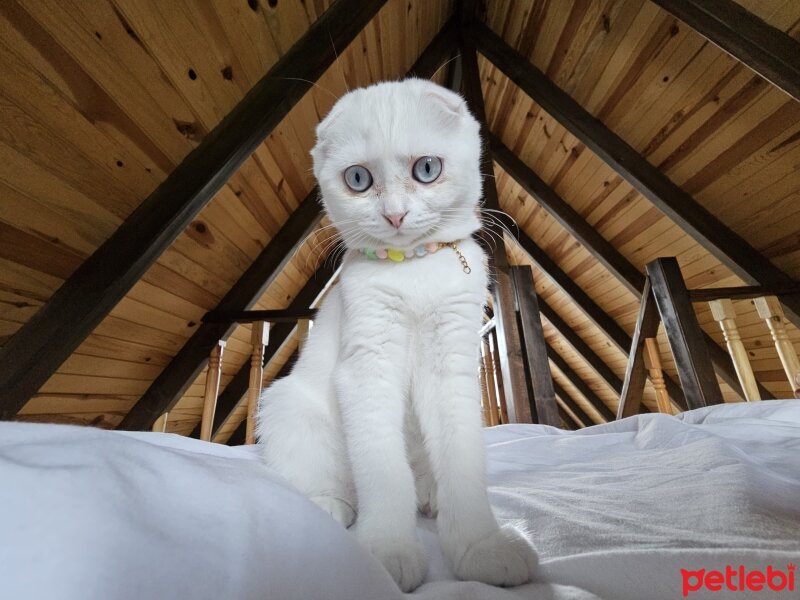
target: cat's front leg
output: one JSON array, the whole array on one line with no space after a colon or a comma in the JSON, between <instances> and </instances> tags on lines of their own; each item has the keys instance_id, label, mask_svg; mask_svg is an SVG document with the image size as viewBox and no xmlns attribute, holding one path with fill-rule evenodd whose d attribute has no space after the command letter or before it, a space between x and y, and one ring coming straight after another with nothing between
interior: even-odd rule
<instances>
[{"instance_id":1,"label":"cat's front leg","mask_svg":"<svg viewBox=\"0 0 800 600\"><path fill-rule=\"evenodd\" d=\"M458 578L481 581L496 585L518 585L529 580L538 560L530 542L522 532L510 526L499 527L489 505L485 471L485 452L481 429L476 330L471 320L450 315L431 324L432 338L439 343L425 345L418 354L412 396L429 453L437 485L438 507L438 528L443 548Z\"/></svg>"},{"instance_id":2,"label":"cat's front leg","mask_svg":"<svg viewBox=\"0 0 800 600\"><path fill-rule=\"evenodd\" d=\"M349 340L345 345L335 379L359 509L355 527L356 536L383 564L404 591L412 590L422 583L427 572L427 558L416 536L416 498L413 474L407 457L403 427L407 396L406 331L401 325L383 318L373 323L362 314L357 322L347 323Z\"/></svg>"}]
</instances>

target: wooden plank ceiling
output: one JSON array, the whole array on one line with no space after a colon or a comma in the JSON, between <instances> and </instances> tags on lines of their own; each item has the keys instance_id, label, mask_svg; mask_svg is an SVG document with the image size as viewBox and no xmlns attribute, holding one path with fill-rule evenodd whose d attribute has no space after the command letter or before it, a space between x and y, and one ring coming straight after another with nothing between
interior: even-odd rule
<instances>
[{"instance_id":1,"label":"wooden plank ceiling","mask_svg":"<svg viewBox=\"0 0 800 600\"><path fill-rule=\"evenodd\" d=\"M18 1L0 2L0 104L0 343L9 339L210 131L328 7L329 0L226 0L158 2L154 0ZM767 82L649 0L577 0L573 2L487 0L486 24L586 109L792 278L800 280L800 103ZM216 306L313 187L309 156L314 126L345 89L403 75L453 12L453 0L391 0L184 232L18 414L20 419L115 427L193 333L204 313ZM490 129L642 273L647 262L661 255L677 256L690 288L739 285L741 281L523 93L484 57L478 58ZM638 309L639 299L496 164L495 172L501 207L630 336ZM549 276L533 264L537 293L621 379L627 357ZM759 381L777 397L790 396L768 333L749 301L737 302L741 331ZM329 229L309 239L255 306L260 309L286 308L314 271L326 252ZM545 337L562 360L613 413L618 394L545 317ZM743 7L796 39L800 36L800 4L792 0L741 0ZM205 372L196 377L170 415L168 430L188 435L199 421ZM248 359L249 326L236 328L224 352L222 388ZM606 419L555 363L555 381L595 423ZM265 370L266 381L274 377L297 344L291 337ZM723 340L706 307L697 305L701 326L721 345ZM214 438L225 442L245 415L239 408ZM530 264L530 258L508 239L511 263ZM677 375L663 337L660 341L668 373ZM792 325L789 336L800 351L800 331ZM733 389L722 384L726 401L739 400ZM644 404L655 410L654 395L648 385Z\"/></svg>"}]
</instances>

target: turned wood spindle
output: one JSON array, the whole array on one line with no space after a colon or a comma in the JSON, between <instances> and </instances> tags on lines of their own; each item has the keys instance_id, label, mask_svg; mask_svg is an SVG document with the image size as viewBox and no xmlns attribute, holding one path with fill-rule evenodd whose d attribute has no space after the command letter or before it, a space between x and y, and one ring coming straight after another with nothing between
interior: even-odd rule
<instances>
[{"instance_id":1,"label":"turned wood spindle","mask_svg":"<svg viewBox=\"0 0 800 600\"><path fill-rule=\"evenodd\" d=\"M221 374L222 357L226 342L220 340L212 350L209 358L204 395L203 414L202 413L200 440L210 441L212 436L214 417L219 389Z\"/></svg>"},{"instance_id":2,"label":"turned wood spindle","mask_svg":"<svg viewBox=\"0 0 800 600\"><path fill-rule=\"evenodd\" d=\"M735 319L736 315L735 307L730 299L719 299L708 302L713 318L720 324L733 364L747 401L757 401L761 400L757 382L744 345L741 339Z\"/></svg>"},{"instance_id":3,"label":"turned wood spindle","mask_svg":"<svg viewBox=\"0 0 800 600\"><path fill-rule=\"evenodd\" d=\"M488 425L493 426L499 424L499 411L495 378L495 366L489 342L488 336L482 339L482 354L486 381L489 416Z\"/></svg>"},{"instance_id":4,"label":"turned wood spindle","mask_svg":"<svg viewBox=\"0 0 800 600\"><path fill-rule=\"evenodd\" d=\"M797 382L797 378L800 373L800 363L792 343L789 339L785 325L785 317L781 306L777 298L773 296L755 298L754 303L760 317L764 319L772 335L773 340L787 378L793 390Z\"/></svg>"},{"instance_id":5,"label":"turned wood spindle","mask_svg":"<svg viewBox=\"0 0 800 600\"><path fill-rule=\"evenodd\" d=\"M666 387L657 339L653 337L649 337L644 339L644 364L649 373L652 385L655 391L657 405L659 413L672 414L672 407Z\"/></svg>"},{"instance_id":6,"label":"turned wood spindle","mask_svg":"<svg viewBox=\"0 0 800 600\"><path fill-rule=\"evenodd\" d=\"M252 323L251 342L252 347L250 373L247 401L247 412L245 444L255 444L255 417L262 388L263 372L264 347L268 343L269 325L262 321Z\"/></svg>"},{"instance_id":7,"label":"turned wood spindle","mask_svg":"<svg viewBox=\"0 0 800 600\"><path fill-rule=\"evenodd\" d=\"M168 412L164 412L161 416L160 415L153 425L152 430L154 432L166 432L167 423L168 419Z\"/></svg>"}]
</instances>

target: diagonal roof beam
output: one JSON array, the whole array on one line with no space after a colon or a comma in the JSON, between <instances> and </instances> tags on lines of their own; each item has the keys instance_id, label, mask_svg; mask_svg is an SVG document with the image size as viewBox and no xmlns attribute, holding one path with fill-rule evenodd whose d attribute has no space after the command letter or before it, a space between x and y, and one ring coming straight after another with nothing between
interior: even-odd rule
<instances>
[{"instance_id":1,"label":"diagonal roof beam","mask_svg":"<svg viewBox=\"0 0 800 600\"><path fill-rule=\"evenodd\" d=\"M578 425L582 427L587 427L595 424L594 420L589 417L586 413L558 383L555 379L553 383L557 398L561 400L581 422Z\"/></svg>"},{"instance_id":2,"label":"diagonal roof beam","mask_svg":"<svg viewBox=\"0 0 800 600\"><path fill-rule=\"evenodd\" d=\"M250 362L246 361L221 393L217 401L212 432L212 438L225 423L240 403L247 391L249 384ZM316 301L336 275L338 267L338 262L326 258L289 305L289 310L296 310L307 309L313 306ZM264 365L269 363L288 339L295 328L295 323L278 323L270 328L268 340L264 355ZM201 426L199 422L190 436L199 438Z\"/></svg>"},{"instance_id":3,"label":"diagonal roof beam","mask_svg":"<svg viewBox=\"0 0 800 600\"><path fill-rule=\"evenodd\" d=\"M703 247L749 285L783 285L793 283L792 278L774 265L744 239L725 225L599 120L586 111L583 107L558 87L544 74L484 24L477 23L472 30L479 50L513 82L576 137ZM800 326L800 297L787 297L782 299L788 318L796 325Z\"/></svg>"},{"instance_id":4,"label":"diagonal roof beam","mask_svg":"<svg viewBox=\"0 0 800 600\"><path fill-rule=\"evenodd\" d=\"M490 142L495 160L505 171L583 246L597 260L624 286L641 300L646 277L593 227L526 164L509 149L502 142L496 135L490 134ZM745 396L729 354L716 343L707 333L702 332L717 372L724 381L744 400ZM770 399L775 398L763 385L758 384L762 399Z\"/></svg>"},{"instance_id":5,"label":"diagonal roof beam","mask_svg":"<svg viewBox=\"0 0 800 600\"><path fill-rule=\"evenodd\" d=\"M106 242L92 254L35 315L0 349L0 389L4 390L0 403L0 419L12 417L92 331L207 204L228 179L280 122L313 84L336 60L338 50L350 44L381 8L386 0L337 0L308 30L201 143L134 212Z\"/></svg>"},{"instance_id":6,"label":"diagonal roof beam","mask_svg":"<svg viewBox=\"0 0 800 600\"><path fill-rule=\"evenodd\" d=\"M588 385L579 376L561 356L549 345L547 347L547 354L549 359L556 367L579 392L590 403L606 421L611 421L615 420L615 415ZM593 423L590 419L589 423Z\"/></svg>"},{"instance_id":7,"label":"diagonal roof beam","mask_svg":"<svg viewBox=\"0 0 800 600\"><path fill-rule=\"evenodd\" d=\"M796 99L800 99L800 43L781 30L771 26L735 2L728 0L653 0L653 2L683 21L696 31L758 74Z\"/></svg>"},{"instance_id":8,"label":"diagonal roof beam","mask_svg":"<svg viewBox=\"0 0 800 600\"><path fill-rule=\"evenodd\" d=\"M227 339L236 327L236 323L225 323L203 322L149 387L116 428L130 430L148 430L163 412L170 411L206 365L211 351L221 339ZM321 206L318 201L318 189L314 188L292 214L278 233L270 241L251 265L218 304L214 311L227 312L246 310L252 307L275 280L282 270L322 218Z\"/></svg>"}]
</instances>

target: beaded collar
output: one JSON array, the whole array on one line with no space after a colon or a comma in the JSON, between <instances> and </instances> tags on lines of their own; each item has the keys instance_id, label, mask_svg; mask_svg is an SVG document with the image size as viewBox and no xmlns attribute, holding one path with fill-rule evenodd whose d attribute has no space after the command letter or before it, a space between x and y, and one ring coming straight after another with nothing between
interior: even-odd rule
<instances>
[{"instance_id":1,"label":"beaded collar","mask_svg":"<svg viewBox=\"0 0 800 600\"><path fill-rule=\"evenodd\" d=\"M457 245L456 240L451 242L433 242L418 246L412 250L408 250L404 251L391 248L380 248L376 249L366 248L361 248L357 251L370 260L389 260L395 262L399 262L416 257L421 258L429 254L433 254L442 248L449 247L456 253L461 264L463 272L467 274L471 273L471 269L465 257Z\"/></svg>"}]
</instances>

